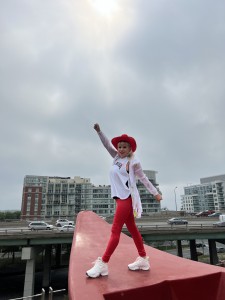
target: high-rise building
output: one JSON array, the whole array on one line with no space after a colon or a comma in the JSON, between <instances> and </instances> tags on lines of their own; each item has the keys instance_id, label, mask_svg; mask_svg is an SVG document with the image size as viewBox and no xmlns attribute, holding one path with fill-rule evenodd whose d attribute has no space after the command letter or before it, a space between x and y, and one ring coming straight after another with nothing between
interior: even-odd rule
<instances>
[{"instance_id":1,"label":"high-rise building","mask_svg":"<svg viewBox=\"0 0 225 300\"><path fill-rule=\"evenodd\" d=\"M82 210L90 210L100 215L105 216L113 215L115 210L115 202L111 197L111 190L110 185L102 185L96 186L91 183L89 178L83 178L76 176L74 178L66 177L57 177L43 176L27 175L24 179L22 200L21 213L22 219L40 219L66 217L71 218ZM160 211L160 205L138 180L137 185L139 190L143 207L143 213L148 213ZM159 186L156 182L156 171L144 171L147 176L154 186Z\"/></svg>"},{"instance_id":2,"label":"high-rise building","mask_svg":"<svg viewBox=\"0 0 225 300\"><path fill-rule=\"evenodd\" d=\"M210 210L221 211L225 210L225 175L220 175L216 176L202 178L200 180L200 184L196 185L191 185L184 188L184 195L181 196L181 202L182 210L189 212L198 212L206 210Z\"/></svg>"},{"instance_id":3,"label":"high-rise building","mask_svg":"<svg viewBox=\"0 0 225 300\"><path fill-rule=\"evenodd\" d=\"M161 203L158 201L156 201L153 195L149 193L149 192L142 183L138 180L137 183L137 187L139 191L142 204L143 211L143 215L146 214L147 214L160 211L161 209ZM143 171L148 178L154 186L158 189L158 184L156 181L156 171L144 170Z\"/></svg>"}]
</instances>

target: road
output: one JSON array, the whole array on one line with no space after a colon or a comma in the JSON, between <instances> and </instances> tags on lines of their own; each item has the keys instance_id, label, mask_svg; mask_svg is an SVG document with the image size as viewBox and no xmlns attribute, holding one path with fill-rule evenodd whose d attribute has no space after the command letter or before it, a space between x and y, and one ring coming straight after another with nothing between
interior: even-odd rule
<instances>
[{"instance_id":1,"label":"road","mask_svg":"<svg viewBox=\"0 0 225 300\"><path fill-rule=\"evenodd\" d=\"M200 224L207 225L212 225L212 227L214 222L220 221L216 218L217 219L205 218L195 218L191 219L186 221L188 221L188 225L202 225ZM166 225L171 226L169 225L168 225L167 220L153 220L149 219L145 221L145 220L140 219L140 221L137 219L136 223L142 225L159 225L164 226ZM176 225L179 226L181 225Z\"/></svg>"},{"instance_id":2,"label":"road","mask_svg":"<svg viewBox=\"0 0 225 300\"><path fill-rule=\"evenodd\" d=\"M188 220L188 225L174 225L172 226L183 227L203 227L213 227L213 223L214 223L218 221L217 217L216 219L202 218L193 218L195 219ZM136 222L139 228L140 227L145 227L149 226L150 227L154 227L167 228L167 229L171 227L171 225L167 224L167 220L163 220L158 221L154 219L155 220L151 220L150 218L147 220L141 219L137 219ZM29 230L27 226L21 226L18 222L17 226L8 226L5 223L3 228L0 224L0 233L21 232L19 233L31 231ZM59 232L58 228L54 226L53 232Z\"/></svg>"}]
</instances>

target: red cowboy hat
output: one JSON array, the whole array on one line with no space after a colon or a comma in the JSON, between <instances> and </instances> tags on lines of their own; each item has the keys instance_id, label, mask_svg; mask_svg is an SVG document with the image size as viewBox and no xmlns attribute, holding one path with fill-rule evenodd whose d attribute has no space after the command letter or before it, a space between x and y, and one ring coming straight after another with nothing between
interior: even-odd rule
<instances>
[{"instance_id":1,"label":"red cowboy hat","mask_svg":"<svg viewBox=\"0 0 225 300\"><path fill-rule=\"evenodd\" d=\"M136 142L134 138L129 136L125 134L122 135L117 137L114 137L111 141L114 147L117 149L117 146L119 142L125 142L129 143L133 152L135 152L135 151L137 147Z\"/></svg>"}]
</instances>

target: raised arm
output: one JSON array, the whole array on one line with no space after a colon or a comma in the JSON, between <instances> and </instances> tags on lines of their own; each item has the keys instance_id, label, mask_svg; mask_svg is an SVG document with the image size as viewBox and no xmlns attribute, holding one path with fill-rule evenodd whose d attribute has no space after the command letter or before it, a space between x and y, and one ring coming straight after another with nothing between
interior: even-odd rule
<instances>
[{"instance_id":1,"label":"raised arm","mask_svg":"<svg viewBox=\"0 0 225 300\"><path fill-rule=\"evenodd\" d=\"M113 158L117 155L117 151L116 150L112 145L108 139L101 130L99 125L97 122L95 125L94 123L94 128L98 134L100 139L102 143L109 153Z\"/></svg>"}]
</instances>

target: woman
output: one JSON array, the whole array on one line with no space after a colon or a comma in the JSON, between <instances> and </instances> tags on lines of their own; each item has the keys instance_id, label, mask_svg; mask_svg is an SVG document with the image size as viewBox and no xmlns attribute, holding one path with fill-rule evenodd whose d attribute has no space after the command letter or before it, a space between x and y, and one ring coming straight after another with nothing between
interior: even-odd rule
<instances>
[{"instance_id":1,"label":"woman","mask_svg":"<svg viewBox=\"0 0 225 300\"><path fill-rule=\"evenodd\" d=\"M94 128L98 134L104 146L113 158L113 163L110 172L111 196L116 200L116 210L112 226L111 236L104 254L95 261L95 266L86 272L87 276L94 278L108 275L108 263L112 254L118 245L123 225L126 224L127 227L134 241L139 255L135 262L128 265L129 270L150 270L149 258L146 255L142 238L140 233L136 225L134 217L141 217L142 207L139 193L136 184L136 177L142 182L151 194L153 194L157 201L161 201L162 197L143 172L140 162L135 157L133 153L135 152L137 147L135 139L125 134L114 138L111 140L112 144L110 142L101 130L99 124L95 124Z\"/></svg>"}]
</instances>

